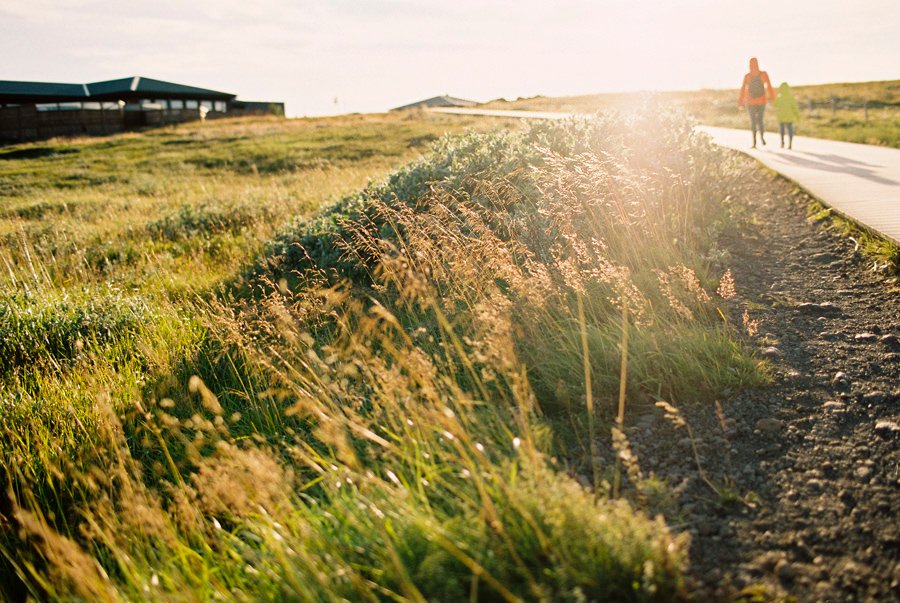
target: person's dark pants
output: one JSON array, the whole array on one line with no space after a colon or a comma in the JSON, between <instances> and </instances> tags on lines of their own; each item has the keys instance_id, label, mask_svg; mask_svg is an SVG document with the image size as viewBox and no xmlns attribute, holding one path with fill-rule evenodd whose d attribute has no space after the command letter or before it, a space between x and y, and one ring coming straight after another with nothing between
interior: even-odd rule
<instances>
[{"instance_id":1,"label":"person's dark pants","mask_svg":"<svg viewBox=\"0 0 900 603\"><path fill-rule=\"evenodd\" d=\"M779 128L781 139L781 146L784 147L784 143L785 131L788 135L788 148L792 148L793 130L793 123L789 122L779 122Z\"/></svg>"},{"instance_id":2,"label":"person's dark pants","mask_svg":"<svg viewBox=\"0 0 900 603\"><path fill-rule=\"evenodd\" d=\"M758 131L763 145L765 145L764 134L764 119L765 105L748 105L748 110L751 122L751 127L753 134L753 146L756 147L756 137Z\"/></svg>"}]
</instances>

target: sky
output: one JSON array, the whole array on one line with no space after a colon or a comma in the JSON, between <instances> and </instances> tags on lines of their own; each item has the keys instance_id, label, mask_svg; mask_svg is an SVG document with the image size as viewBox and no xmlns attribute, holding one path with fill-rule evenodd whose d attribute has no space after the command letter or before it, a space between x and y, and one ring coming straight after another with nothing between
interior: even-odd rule
<instances>
[{"instance_id":1,"label":"sky","mask_svg":"<svg viewBox=\"0 0 900 603\"><path fill-rule=\"evenodd\" d=\"M137 75L234 93L244 100L284 101L289 116L379 111L443 93L479 101L539 95L555 96L609 92L738 87L750 56L756 56L775 84L783 81L798 84L900 79L900 0L492 0L155 0L146 3L124 0L0 0L0 79L82 83Z\"/></svg>"}]
</instances>

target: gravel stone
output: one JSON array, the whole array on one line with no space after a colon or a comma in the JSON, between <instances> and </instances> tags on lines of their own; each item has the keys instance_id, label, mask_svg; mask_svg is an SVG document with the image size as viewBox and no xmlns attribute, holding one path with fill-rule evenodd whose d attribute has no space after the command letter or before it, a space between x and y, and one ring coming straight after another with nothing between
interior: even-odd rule
<instances>
[{"instance_id":1,"label":"gravel stone","mask_svg":"<svg viewBox=\"0 0 900 603\"><path fill-rule=\"evenodd\" d=\"M834 315L841 314L842 310L840 307L830 302L814 303L806 302L798 305L797 307L802 313L817 315Z\"/></svg>"},{"instance_id":2,"label":"gravel stone","mask_svg":"<svg viewBox=\"0 0 900 603\"><path fill-rule=\"evenodd\" d=\"M770 346L763 349L760 353L762 357L770 359L780 357L781 353L778 348L773 346Z\"/></svg>"},{"instance_id":3,"label":"gravel stone","mask_svg":"<svg viewBox=\"0 0 900 603\"><path fill-rule=\"evenodd\" d=\"M878 391L872 391L866 393L861 396L860 401L866 404L879 403L885 400L885 396L884 392Z\"/></svg>"},{"instance_id":4,"label":"gravel stone","mask_svg":"<svg viewBox=\"0 0 900 603\"><path fill-rule=\"evenodd\" d=\"M824 491L824 482L819 479L810 479L807 483L807 487L812 491L817 493Z\"/></svg>"},{"instance_id":5,"label":"gravel stone","mask_svg":"<svg viewBox=\"0 0 900 603\"><path fill-rule=\"evenodd\" d=\"M780 420L772 418L764 418L757 421L755 425L756 429L764 433L771 434L777 433L782 430L784 423Z\"/></svg>"},{"instance_id":6,"label":"gravel stone","mask_svg":"<svg viewBox=\"0 0 900 603\"><path fill-rule=\"evenodd\" d=\"M880 343L881 343L891 348L900 348L900 339L897 335L891 334L887 334L880 337Z\"/></svg>"},{"instance_id":7,"label":"gravel stone","mask_svg":"<svg viewBox=\"0 0 900 603\"><path fill-rule=\"evenodd\" d=\"M846 373L842 371L837 371L833 376L831 380L832 386L839 389L849 389L851 381L849 377Z\"/></svg>"},{"instance_id":8,"label":"gravel stone","mask_svg":"<svg viewBox=\"0 0 900 603\"><path fill-rule=\"evenodd\" d=\"M900 424L894 421L886 420L881 420L876 422L874 429L876 434L883 437L897 436L900 432Z\"/></svg>"},{"instance_id":9,"label":"gravel stone","mask_svg":"<svg viewBox=\"0 0 900 603\"><path fill-rule=\"evenodd\" d=\"M780 559L775 565L774 570L775 574L783 581L788 582L792 581L795 577L797 573L793 566L789 562L784 559Z\"/></svg>"}]
</instances>

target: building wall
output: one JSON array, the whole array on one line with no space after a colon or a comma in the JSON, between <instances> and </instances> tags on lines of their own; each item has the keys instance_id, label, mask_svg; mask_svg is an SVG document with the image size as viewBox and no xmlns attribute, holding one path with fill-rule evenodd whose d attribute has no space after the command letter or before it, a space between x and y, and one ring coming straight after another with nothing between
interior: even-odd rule
<instances>
[{"instance_id":1,"label":"building wall","mask_svg":"<svg viewBox=\"0 0 900 603\"><path fill-rule=\"evenodd\" d=\"M38 111L34 105L22 105L17 107L0 108L0 141L8 143L44 139L59 136L98 135L109 134L142 127L166 125L201 120L201 108L183 109L162 109L138 111L126 111L119 109L89 109ZM211 111L205 114L206 118L226 117L227 113Z\"/></svg>"}]
</instances>

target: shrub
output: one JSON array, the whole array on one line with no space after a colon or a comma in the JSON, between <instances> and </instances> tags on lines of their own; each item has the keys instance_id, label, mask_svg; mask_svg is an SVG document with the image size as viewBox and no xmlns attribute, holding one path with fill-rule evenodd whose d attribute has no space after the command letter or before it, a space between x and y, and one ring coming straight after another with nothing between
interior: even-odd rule
<instances>
[{"instance_id":1,"label":"shrub","mask_svg":"<svg viewBox=\"0 0 900 603\"><path fill-rule=\"evenodd\" d=\"M377 204L384 203L392 207L406 206L425 210L429 191L470 191L491 184L507 183L512 187L529 185L528 167L538 158L535 150L525 145L520 134L502 132L489 134L472 133L459 137L445 136L437 142L428 156L393 173L385 182L371 185L359 193L346 197L311 221L299 222L287 230L270 245L268 269L274 269L275 281L299 269L315 267L361 284L371 281L371 270L374 258L357 248L355 254L345 255L343 226L351 224L389 239L392 235L390 225L384 222Z\"/></svg>"},{"instance_id":2,"label":"shrub","mask_svg":"<svg viewBox=\"0 0 900 603\"><path fill-rule=\"evenodd\" d=\"M170 215L148 224L147 229L151 236L174 241L197 237L206 237L221 233L237 233L270 216L271 212L267 207L225 206L210 204L196 205L182 205L175 215Z\"/></svg>"},{"instance_id":3,"label":"shrub","mask_svg":"<svg viewBox=\"0 0 900 603\"><path fill-rule=\"evenodd\" d=\"M133 337L153 314L143 299L125 296L116 291L96 292L86 291L77 296L48 297L19 294L0 300L0 373L7 373L17 369L42 365L61 368L80 355L98 346Z\"/></svg>"}]
</instances>

